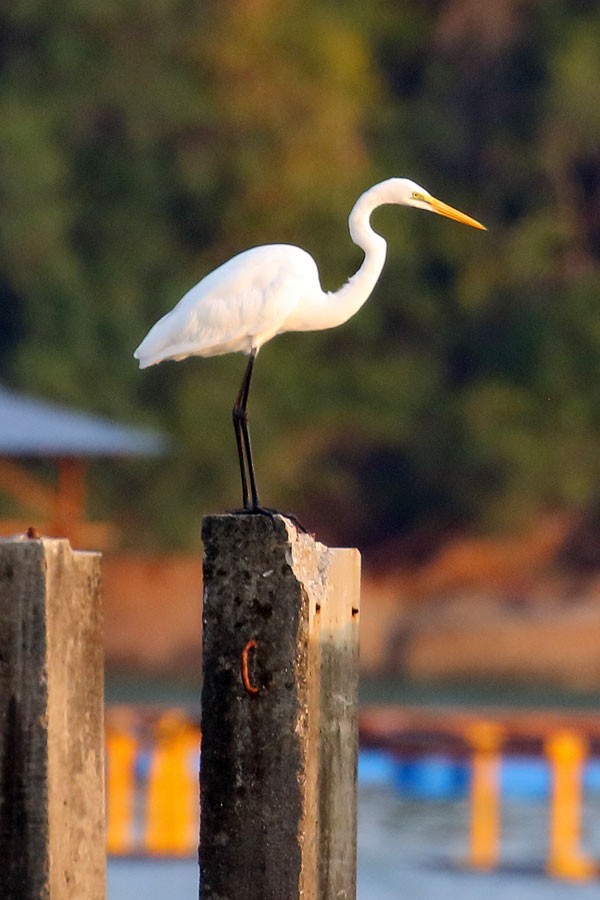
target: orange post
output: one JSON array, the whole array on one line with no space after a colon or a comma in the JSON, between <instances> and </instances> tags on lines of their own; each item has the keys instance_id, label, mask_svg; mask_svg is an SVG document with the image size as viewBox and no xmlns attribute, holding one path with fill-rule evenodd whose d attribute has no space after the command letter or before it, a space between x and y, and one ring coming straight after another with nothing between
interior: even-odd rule
<instances>
[{"instance_id":1,"label":"orange post","mask_svg":"<svg viewBox=\"0 0 600 900\"><path fill-rule=\"evenodd\" d=\"M186 855L197 850L198 837L198 765L193 763L200 745L200 731L189 724L183 713L173 710L163 715L156 726L157 738L151 761L147 795L147 809L144 847L149 854L160 854Z\"/></svg>"},{"instance_id":2,"label":"orange post","mask_svg":"<svg viewBox=\"0 0 600 900\"><path fill-rule=\"evenodd\" d=\"M138 746L137 739L128 733L108 730L106 735L107 773L107 853L117 855L125 855L134 849L133 823L134 819L135 781L135 763Z\"/></svg>"},{"instance_id":3,"label":"orange post","mask_svg":"<svg viewBox=\"0 0 600 900\"><path fill-rule=\"evenodd\" d=\"M469 726L465 736L473 751L471 774L470 801L470 839L468 865L480 869L490 869L497 865L499 857L500 837L500 779L501 745L503 737L502 727L493 722L481 721Z\"/></svg>"},{"instance_id":4,"label":"orange post","mask_svg":"<svg viewBox=\"0 0 600 900\"><path fill-rule=\"evenodd\" d=\"M550 818L550 842L547 869L548 873L556 877L577 880L585 880L594 876L597 872L597 865L581 851L582 774L588 748L584 737L574 732L563 730L555 733L546 742L545 750L552 767L552 788Z\"/></svg>"}]
</instances>

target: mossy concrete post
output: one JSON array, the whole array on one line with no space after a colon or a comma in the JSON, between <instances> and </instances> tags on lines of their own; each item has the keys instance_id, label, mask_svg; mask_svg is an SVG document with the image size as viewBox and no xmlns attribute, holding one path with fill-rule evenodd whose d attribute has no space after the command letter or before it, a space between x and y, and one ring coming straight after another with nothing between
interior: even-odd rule
<instances>
[{"instance_id":1,"label":"mossy concrete post","mask_svg":"<svg viewBox=\"0 0 600 900\"><path fill-rule=\"evenodd\" d=\"M105 894L104 761L103 745L103 664L99 554L72 552L67 540L30 540L17 538L0 540L0 897L12 900L103 900Z\"/></svg>"},{"instance_id":2,"label":"mossy concrete post","mask_svg":"<svg viewBox=\"0 0 600 900\"><path fill-rule=\"evenodd\" d=\"M204 560L203 661L200 858L200 898L210 900L354 900L356 892L356 808L358 640L360 557L355 549L329 549L302 532L282 516L232 514L206 517L203 524Z\"/></svg>"}]
</instances>

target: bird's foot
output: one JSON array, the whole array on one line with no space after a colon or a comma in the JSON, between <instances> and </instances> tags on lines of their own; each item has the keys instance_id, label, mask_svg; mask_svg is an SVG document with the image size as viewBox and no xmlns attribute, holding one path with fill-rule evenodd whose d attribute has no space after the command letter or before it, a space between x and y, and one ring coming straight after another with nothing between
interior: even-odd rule
<instances>
[{"instance_id":1,"label":"bird's foot","mask_svg":"<svg viewBox=\"0 0 600 900\"><path fill-rule=\"evenodd\" d=\"M270 508L257 507L253 512L257 512L260 514L271 516L281 516L291 521L295 525L297 529L306 534L309 534L314 537L310 531L305 527L295 514L288 512L284 512Z\"/></svg>"},{"instance_id":2,"label":"bird's foot","mask_svg":"<svg viewBox=\"0 0 600 900\"><path fill-rule=\"evenodd\" d=\"M278 515L291 521L298 530L308 535L314 536L300 521L294 514L271 508L263 507L257 504L256 506L246 507L229 511L234 514L253 515L260 515L268 517L272 519Z\"/></svg>"}]
</instances>

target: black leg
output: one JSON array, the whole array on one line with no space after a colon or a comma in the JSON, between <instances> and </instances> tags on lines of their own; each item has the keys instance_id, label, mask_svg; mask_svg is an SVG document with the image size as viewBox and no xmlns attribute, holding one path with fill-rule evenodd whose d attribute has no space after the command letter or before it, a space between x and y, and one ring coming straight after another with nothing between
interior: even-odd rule
<instances>
[{"instance_id":1,"label":"black leg","mask_svg":"<svg viewBox=\"0 0 600 900\"><path fill-rule=\"evenodd\" d=\"M241 476L243 508L250 511L256 510L259 506L248 425L247 406L255 358L258 351L253 349L250 357L232 413ZM251 504L248 489L248 481L250 486Z\"/></svg>"},{"instance_id":2,"label":"black leg","mask_svg":"<svg viewBox=\"0 0 600 900\"><path fill-rule=\"evenodd\" d=\"M248 422L247 406L254 364L258 351L253 349L233 408L232 415L239 461L242 491L243 512L265 515L271 517L281 514L277 510L261 507L259 501L254 470ZM285 517L289 518L301 531L308 532L295 516L287 513L282 513Z\"/></svg>"},{"instance_id":3,"label":"black leg","mask_svg":"<svg viewBox=\"0 0 600 900\"><path fill-rule=\"evenodd\" d=\"M245 451L252 504L251 508L254 512L260 507L257 490L253 462L250 437L247 420L241 422L241 428Z\"/></svg>"},{"instance_id":4,"label":"black leg","mask_svg":"<svg viewBox=\"0 0 600 900\"><path fill-rule=\"evenodd\" d=\"M248 492L242 435L241 430L241 420L234 409L232 417L238 454L242 489L242 500L244 510L249 508Z\"/></svg>"}]
</instances>

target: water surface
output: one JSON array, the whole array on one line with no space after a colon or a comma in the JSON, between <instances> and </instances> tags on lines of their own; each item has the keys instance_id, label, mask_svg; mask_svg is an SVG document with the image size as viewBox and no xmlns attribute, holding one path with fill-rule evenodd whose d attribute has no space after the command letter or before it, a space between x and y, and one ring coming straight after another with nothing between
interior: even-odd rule
<instances>
[{"instance_id":1,"label":"water surface","mask_svg":"<svg viewBox=\"0 0 600 900\"><path fill-rule=\"evenodd\" d=\"M600 880L584 883L561 882L550 878L544 872L547 847L547 806L540 800L504 802L501 863L498 871L483 873L469 871L465 864L468 851L468 809L465 801L416 801L400 797L389 788L361 788L359 792L359 833L358 900L457 900L555 900L596 900L600 895ZM169 861L151 860L110 860L108 868L108 900L129 900L137 895L145 900L195 900L199 891L196 860ZM586 801L582 848L590 855L600 859L600 799L596 796Z\"/></svg>"}]
</instances>

